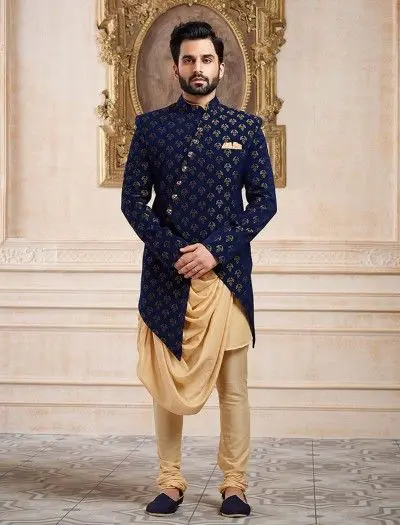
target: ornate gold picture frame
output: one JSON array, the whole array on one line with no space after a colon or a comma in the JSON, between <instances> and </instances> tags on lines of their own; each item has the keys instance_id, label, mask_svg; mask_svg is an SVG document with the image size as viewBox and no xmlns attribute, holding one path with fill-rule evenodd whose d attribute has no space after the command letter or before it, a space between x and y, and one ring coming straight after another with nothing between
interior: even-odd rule
<instances>
[{"instance_id":1,"label":"ornate gold picture frame","mask_svg":"<svg viewBox=\"0 0 400 525\"><path fill-rule=\"evenodd\" d=\"M108 66L108 86L103 92L105 99L103 104L97 107L97 111L103 122L100 128L100 186L119 187L122 183L124 168L134 128L135 115L170 104L178 99L180 92L179 84L172 74L172 59L169 54L169 35L176 24L189 20L200 19L208 21L225 42L225 77L216 91L222 103L259 115L264 121L263 127L267 140L277 187L286 187L286 126L277 124L277 116L283 102L276 94L277 78L277 55L285 41L284 0L200 0L194 1L168 0L98 0L98 37L100 57Z\"/></svg>"}]
</instances>

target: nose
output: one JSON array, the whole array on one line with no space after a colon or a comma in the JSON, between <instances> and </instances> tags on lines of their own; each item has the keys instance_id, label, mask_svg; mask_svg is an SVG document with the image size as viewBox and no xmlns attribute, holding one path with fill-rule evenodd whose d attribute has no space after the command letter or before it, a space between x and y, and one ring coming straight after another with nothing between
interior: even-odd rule
<instances>
[{"instance_id":1,"label":"nose","mask_svg":"<svg viewBox=\"0 0 400 525\"><path fill-rule=\"evenodd\" d=\"M201 58L199 57L193 64L194 69L194 73L198 74L202 74L201 62Z\"/></svg>"}]
</instances>

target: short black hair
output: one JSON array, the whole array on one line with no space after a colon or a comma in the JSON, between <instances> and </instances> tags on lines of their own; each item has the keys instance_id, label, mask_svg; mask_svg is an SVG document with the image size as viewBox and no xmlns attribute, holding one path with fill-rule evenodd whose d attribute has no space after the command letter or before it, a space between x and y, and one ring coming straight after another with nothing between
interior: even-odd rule
<instances>
[{"instance_id":1,"label":"short black hair","mask_svg":"<svg viewBox=\"0 0 400 525\"><path fill-rule=\"evenodd\" d=\"M224 45L222 40L214 32L210 24L204 21L189 21L175 26L171 34L170 43L170 50L175 64L178 64L181 44L183 40L211 39L218 57L219 63L223 63L224 51Z\"/></svg>"}]
</instances>

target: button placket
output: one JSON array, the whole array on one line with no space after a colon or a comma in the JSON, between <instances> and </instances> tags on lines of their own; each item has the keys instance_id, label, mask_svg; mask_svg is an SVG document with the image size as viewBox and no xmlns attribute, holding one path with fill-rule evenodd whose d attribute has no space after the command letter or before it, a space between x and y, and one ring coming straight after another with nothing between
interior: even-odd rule
<instances>
[{"instance_id":1,"label":"button placket","mask_svg":"<svg viewBox=\"0 0 400 525\"><path fill-rule=\"evenodd\" d=\"M202 136L205 128L201 125L199 125L191 142L189 148L194 148L200 144L200 140L199 140ZM187 173L189 167L186 160L184 160L181 167L181 171L183 174ZM187 155L188 159L194 159L196 154L193 149L189 149ZM176 203L178 198L178 193L173 193L171 196L172 200ZM167 215L172 215L172 207L170 204L166 210ZM206 110L201 118L207 121L209 117L207 110ZM175 185L179 186L182 184L183 180L177 180Z\"/></svg>"}]
</instances>

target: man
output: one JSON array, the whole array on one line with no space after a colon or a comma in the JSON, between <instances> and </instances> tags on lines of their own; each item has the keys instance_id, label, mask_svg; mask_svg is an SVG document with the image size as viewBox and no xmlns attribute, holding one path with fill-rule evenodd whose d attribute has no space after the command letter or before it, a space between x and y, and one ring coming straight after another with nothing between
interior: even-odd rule
<instances>
[{"instance_id":1,"label":"man","mask_svg":"<svg viewBox=\"0 0 400 525\"><path fill-rule=\"evenodd\" d=\"M216 96L216 88L224 75L223 44L207 22L194 21L176 26L171 34L170 47L174 63L173 69L182 89L179 101L167 107L137 116L135 132L127 160L122 191L122 210L133 229L145 244L144 248L138 320L138 375L153 397L156 435L160 469L158 484L162 491L146 508L148 513L162 516L175 512L182 501L187 485L181 471L182 415L198 413L216 385L219 397L221 430L218 463L225 476L219 489L222 496L221 515L234 517L247 516L251 512L245 494L247 486L246 472L250 443L250 419L247 392L247 351L250 343L255 344L254 312L251 276L252 264L250 242L272 218L277 210L273 176L260 118L222 105ZM242 187L246 190L247 208L243 210ZM152 208L147 206L154 186L155 198Z\"/></svg>"}]
</instances>

